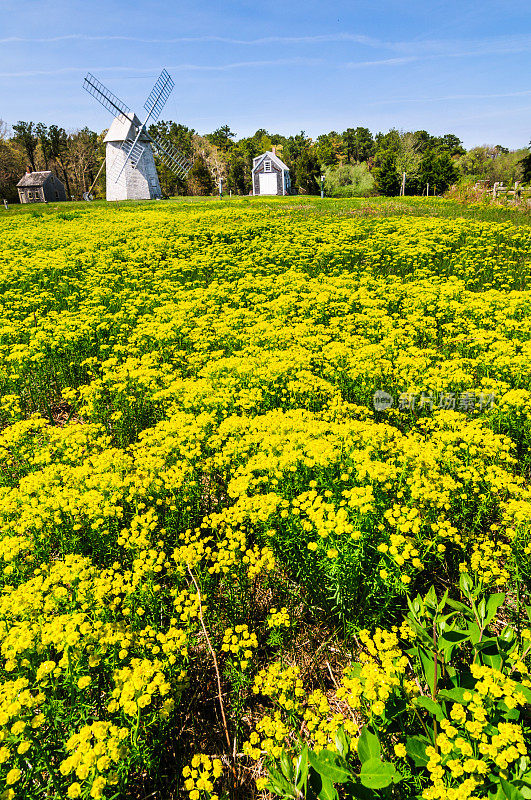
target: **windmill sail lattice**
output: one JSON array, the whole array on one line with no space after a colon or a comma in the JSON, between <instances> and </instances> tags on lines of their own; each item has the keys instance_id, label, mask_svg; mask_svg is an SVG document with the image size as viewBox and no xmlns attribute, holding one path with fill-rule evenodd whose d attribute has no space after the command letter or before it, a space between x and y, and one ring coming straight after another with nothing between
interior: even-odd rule
<instances>
[{"instance_id":1,"label":"windmill sail lattice","mask_svg":"<svg viewBox=\"0 0 531 800\"><path fill-rule=\"evenodd\" d=\"M105 108L115 114L127 116L131 110L117 97L112 93L89 72L84 80L83 85L87 92L97 99Z\"/></svg>"},{"instance_id":2,"label":"windmill sail lattice","mask_svg":"<svg viewBox=\"0 0 531 800\"><path fill-rule=\"evenodd\" d=\"M83 85L87 92L100 102L115 118L105 138L106 148L106 191L108 200L131 199L149 199L162 197L153 155L154 147L162 163L179 177L185 177L191 167L191 163L177 149L150 136L147 130L148 123L157 120L174 87L174 83L168 72L164 69L158 79L144 104L144 108L147 113L143 122L116 96L91 74L87 74Z\"/></svg>"}]
</instances>

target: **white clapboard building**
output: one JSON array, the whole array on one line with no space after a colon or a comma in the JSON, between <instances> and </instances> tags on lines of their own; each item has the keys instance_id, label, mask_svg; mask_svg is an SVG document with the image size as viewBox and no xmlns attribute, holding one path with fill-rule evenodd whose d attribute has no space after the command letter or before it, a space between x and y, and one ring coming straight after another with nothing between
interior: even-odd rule
<instances>
[{"instance_id":1,"label":"white clapboard building","mask_svg":"<svg viewBox=\"0 0 531 800\"><path fill-rule=\"evenodd\" d=\"M289 170L287 166L274 151L266 151L265 153L253 159L252 177L253 195L289 195L291 191L291 184Z\"/></svg>"}]
</instances>

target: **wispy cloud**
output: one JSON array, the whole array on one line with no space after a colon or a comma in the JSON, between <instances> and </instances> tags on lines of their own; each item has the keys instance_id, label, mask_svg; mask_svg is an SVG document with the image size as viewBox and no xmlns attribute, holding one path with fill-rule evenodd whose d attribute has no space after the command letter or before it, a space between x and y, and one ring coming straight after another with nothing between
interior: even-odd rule
<instances>
[{"instance_id":1,"label":"wispy cloud","mask_svg":"<svg viewBox=\"0 0 531 800\"><path fill-rule=\"evenodd\" d=\"M173 65L168 65L168 69L173 71L220 72L240 69L283 66L321 66L325 60L318 58L295 58L235 62L226 64L212 65L204 65L189 63ZM140 68L136 65L126 66L116 66L96 67L92 65L88 67L67 67L48 70L25 70L9 72L0 72L0 78L47 76L85 73L89 71L100 73L115 73L136 71L148 74L154 71L154 67Z\"/></svg>"},{"instance_id":2,"label":"wispy cloud","mask_svg":"<svg viewBox=\"0 0 531 800\"><path fill-rule=\"evenodd\" d=\"M348 62L341 66L351 69L378 66L394 66L413 62L418 60L418 58L414 56L405 56L403 57L397 57L378 60L352 62Z\"/></svg>"},{"instance_id":3,"label":"wispy cloud","mask_svg":"<svg viewBox=\"0 0 531 800\"><path fill-rule=\"evenodd\" d=\"M186 36L166 38L152 38L117 35L101 35L75 34L47 37L19 37L15 36L0 38L0 44L35 43L55 43L69 41L104 42L122 41L124 42L152 44L213 43L224 43L234 45L255 45L276 43L281 44L312 44L342 42L352 42L374 47L383 45L379 40L362 35L344 32L330 34L322 34L310 36L273 36L250 39L241 39L211 35L195 36Z\"/></svg>"},{"instance_id":4,"label":"wispy cloud","mask_svg":"<svg viewBox=\"0 0 531 800\"><path fill-rule=\"evenodd\" d=\"M417 58L423 56L465 57L525 52L531 48L531 34L519 34L473 39L420 39L397 41L380 39L353 32L344 31L339 32L300 36L270 36L247 39L214 35L166 37L143 37L120 35L94 35L82 33L74 33L57 36L32 37L24 36L12 36L0 38L0 44L50 44L70 41L75 42L125 42L143 44L171 45L175 44L216 43L246 46L252 46L273 44L284 45L335 43L353 43L373 48L386 49Z\"/></svg>"}]
</instances>

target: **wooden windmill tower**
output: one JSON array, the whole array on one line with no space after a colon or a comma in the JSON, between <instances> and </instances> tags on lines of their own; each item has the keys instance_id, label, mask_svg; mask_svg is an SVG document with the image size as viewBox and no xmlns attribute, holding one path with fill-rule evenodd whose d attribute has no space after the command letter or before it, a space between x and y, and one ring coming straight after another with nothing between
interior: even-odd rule
<instances>
[{"instance_id":1,"label":"wooden windmill tower","mask_svg":"<svg viewBox=\"0 0 531 800\"><path fill-rule=\"evenodd\" d=\"M157 120L174 86L174 82L166 70L163 70L144 105L146 116L143 122L131 110L92 75L88 73L82 86L116 117L110 127L104 140L106 147L106 200L149 199L161 198L161 191L153 154L153 147L162 162L179 177L185 177L191 168L191 164L179 151L149 135L146 125Z\"/></svg>"}]
</instances>

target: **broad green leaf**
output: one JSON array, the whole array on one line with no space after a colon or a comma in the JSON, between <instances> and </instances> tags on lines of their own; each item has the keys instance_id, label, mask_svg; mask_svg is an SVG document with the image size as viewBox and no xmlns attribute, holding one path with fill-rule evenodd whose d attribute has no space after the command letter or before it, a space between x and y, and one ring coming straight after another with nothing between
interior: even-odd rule
<instances>
[{"instance_id":1,"label":"broad green leaf","mask_svg":"<svg viewBox=\"0 0 531 800\"><path fill-rule=\"evenodd\" d=\"M430 714L436 717L436 719L440 721L445 717L444 712L441 706L431 698L426 696L419 696L414 699L415 705L425 708Z\"/></svg>"},{"instance_id":2,"label":"broad green leaf","mask_svg":"<svg viewBox=\"0 0 531 800\"><path fill-rule=\"evenodd\" d=\"M423 648L419 648L419 655L421 662L426 682L430 690L433 690L434 682L435 671L433 654Z\"/></svg>"},{"instance_id":3,"label":"broad green leaf","mask_svg":"<svg viewBox=\"0 0 531 800\"><path fill-rule=\"evenodd\" d=\"M438 604L437 608L439 612L442 612L446 604L449 592L450 591L446 590Z\"/></svg>"},{"instance_id":4,"label":"broad green leaf","mask_svg":"<svg viewBox=\"0 0 531 800\"><path fill-rule=\"evenodd\" d=\"M309 776L309 781L312 795L320 800L338 800L338 794L331 780L312 769L311 768Z\"/></svg>"},{"instance_id":5,"label":"broad green leaf","mask_svg":"<svg viewBox=\"0 0 531 800\"><path fill-rule=\"evenodd\" d=\"M337 749L341 756L346 757L350 750L350 741L345 732L343 726L340 726L335 736L335 744Z\"/></svg>"},{"instance_id":6,"label":"broad green leaf","mask_svg":"<svg viewBox=\"0 0 531 800\"><path fill-rule=\"evenodd\" d=\"M474 618L473 613L470 608L463 603L459 601L454 600L451 598L447 598L447 605L459 612L468 619L473 620Z\"/></svg>"},{"instance_id":7,"label":"broad green leaf","mask_svg":"<svg viewBox=\"0 0 531 800\"><path fill-rule=\"evenodd\" d=\"M311 750L308 751L308 760L314 770L324 777L335 783L343 783L352 779L354 775L346 763L337 753L324 749L317 754Z\"/></svg>"},{"instance_id":8,"label":"broad green leaf","mask_svg":"<svg viewBox=\"0 0 531 800\"><path fill-rule=\"evenodd\" d=\"M295 781L298 789L302 789L307 779L309 766L308 761L308 746L304 745L298 758L295 767Z\"/></svg>"},{"instance_id":9,"label":"broad green leaf","mask_svg":"<svg viewBox=\"0 0 531 800\"><path fill-rule=\"evenodd\" d=\"M470 691L465 688L461 687L457 687L447 690L440 690L438 693L438 698L445 700L448 700L453 702L457 702L462 704L466 702L464 698L465 692Z\"/></svg>"},{"instance_id":10,"label":"broad green leaf","mask_svg":"<svg viewBox=\"0 0 531 800\"><path fill-rule=\"evenodd\" d=\"M492 620L498 609L505 601L505 593L495 593L489 596L486 607L486 612L485 623L488 624Z\"/></svg>"},{"instance_id":11,"label":"broad green leaf","mask_svg":"<svg viewBox=\"0 0 531 800\"><path fill-rule=\"evenodd\" d=\"M292 782L295 774L294 767L292 760L290 756L283 748L280 755L280 764L283 774L288 781Z\"/></svg>"},{"instance_id":12,"label":"broad green leaf","mask_svg":"<svg viewBox=\"0 0 531 800\"><path fill-rule=\"evenodd\" d=\"M480 641L481 631L479 627L476 622L470 622L468 626L468 634L472 644L476 644Z\"/></svg>"},{"instance_id":13,"label":"broad green leaf","mask_svg":"<svg viewBox=\"0 0 531 800\"><path fill-rule=\"evenodd\" d=\"M502 667L503 659L498 650L497 641L494 639L489 639L483 641L476 645L480 658L484 665L498 670Z\"/></svg>"},{"instance_id":14,"label":"broad green leaf","mask_svg":"<svg viewBox=\"0 0 531 800\"><path fill-rule=\"evenodd\" d=\"M424 643L428 645L428 646L433 644L431 634L428 634L424 628L417 623L415 619L408 615L407 619L408 623L412 629Z\"/></svg>"},{"instance_id":15,"label":"broad green leaf","mask_svg":"<svg viewBox=\"0 0 531 800\"><path fill-rule=\"evenodd\" d=\"M505 797L509 800L524 800L523 794L511 783L507 781L500 777L500 785L504 793Z\"/></svg>"},{"instance_id":16,"label":"broad green leaf","mask_svg":"<svg viewBox=\"0 0 531 800\"><path fill-rule=\"evenodd\" d=\"M361 782L366 788L375 789L383 789L399 779L399 775L394 765L390 762L383 762L376 758L372 758L362 764L360 775Z\"/></svg>"},{"instance_id":17,"label":"broad green leaf","mask_svg":"<svg viewBox=\"0 0 531 800\"><path fill-rule=\"evenodd\" d=\"M502 786L498 786L496 792L492 791L489 791L488 796L489 800L505 800L505 795L501 787ZM493 780L497 780L497 777L493 776Z\"/></svg>"},{"instance_id":18,"label":"broad green leaf","mask_svg":"<svg viewBox=\"0 0 531 800\"><path fill-rule=\"evenodd\" d=\"M365 726L362 731L358 740L357 751L359 759L363 763L373 758L379 758L381 753L380 743L377 736L369 730L367 726Z\"/></svg>"},{"instance_id":19,"label":"broad green leaf","mask_svg":"<svg viewBox=\"0 0 531 800\"><path fill-rule=\"evenodd\" d=\"M473 583L472 579L468 573L462 572L459 579L459 586L462 592L465 596L469 596L473 589Z\"/></svg>"},{"instance_id":20,"label":"broad green leaf","mask_svg":"<svg viewBox=\"0 0 531 800\"><path fill-rule=\"evenodd\" d=\"M272 767L268 767L269 783L272 791L283 797L297 797L297 792L294 787L290 784L282 774L282 773Z\"/></svg>"},{"instance_id":21,"label":"broad green leaf","mask_svg":"<svg viewBox=\"0 0 531 800\"><path fill-rule=\"evenodd\" d=\"M406 739L406 750L408 755L417 767L425 767L430 759L426 754L426 748L432 744L426 737L413 736Z\"/></svg>"}]
</instances>

